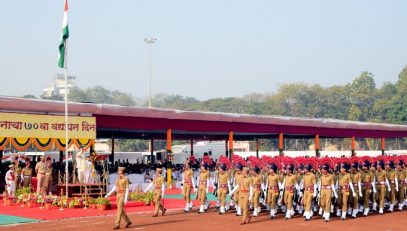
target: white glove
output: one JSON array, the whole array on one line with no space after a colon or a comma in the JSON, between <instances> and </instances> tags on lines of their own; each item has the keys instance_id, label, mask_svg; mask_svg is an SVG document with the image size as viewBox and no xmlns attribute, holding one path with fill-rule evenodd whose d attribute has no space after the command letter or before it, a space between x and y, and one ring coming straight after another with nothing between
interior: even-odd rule
<instances>
[{"instance_id":1,"label":"white glove","mask_svg":"<svg viewBox=\"0 0 407 231\"><path fill-rule=\"evenodd\" d=\"M302 197L303 195L303 194L300 190L298 194L299 194L299 197Z\"/></svg>"},{"instance_id":2,"label":"white glove","mask_svg":"<svg viewBox=\"0 0 407 231\"><path fill-rule=\"evenodd\" d=\"M361 192L359 192L359 197L362 197L363 196Z\"/></svg>"},{"instance_id":3,"label":"white glove","mask_svg":"<svg viewBox=\"0 0 407 231\"><path fill-rule=\"evenodd\" d=\"M197 191L197 190L194 186L193 191L195 194Z\"/></svg>"},{"instance_id":4,"label":"white glove","mask_svg":"<svg viewBox=\"0 0 407 231\"><path fill-rule=\"evenodd\" d=\"M209 191L209 188L207 186L206 191L206 195Z\"/></svg>"},{"instance_id":5,"label":"white glove","mask_svg":"<svg viewBox=\"0 0 407 231\"><path fill-rule=\"evenodd\" d=\"M315 191L314 190L313 197L315 198L317 196L317 192Z\"/></svg>"}]
</instances>

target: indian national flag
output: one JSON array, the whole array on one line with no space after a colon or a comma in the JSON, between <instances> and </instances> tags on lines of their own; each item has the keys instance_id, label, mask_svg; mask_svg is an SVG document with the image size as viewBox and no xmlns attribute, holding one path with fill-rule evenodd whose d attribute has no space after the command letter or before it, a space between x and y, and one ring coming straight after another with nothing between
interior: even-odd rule
<instances>
[{"instance_id":1,"label":"indian national flag","mask_svg":"<svg viewBox=\"0 0 407 231\"><path fill-rule=\"evenodd\" d=\"M65 66L65 57L66 51L65 53L66 45L66 40L67 40L69 36L68 21L68 0L65 0L64 5L64 14L62 30L61 36L61 40L59 46L59 52L58 65L60 68L64 68Z\"/></svg>"}]
</instances>

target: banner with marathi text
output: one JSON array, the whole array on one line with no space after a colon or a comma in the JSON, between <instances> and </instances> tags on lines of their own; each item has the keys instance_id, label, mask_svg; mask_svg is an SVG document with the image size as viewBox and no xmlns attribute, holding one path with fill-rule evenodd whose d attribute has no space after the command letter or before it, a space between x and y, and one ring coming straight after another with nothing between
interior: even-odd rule
<instances>
[{"instance_id":1,"label":"banner with marathi text","mask_svg":"<svg viewBox=\"0 0 407 231\"><path fill-rule=\"evenodd\" d=\"M48 115L24 114L12 113L0 113L0 137L21 138L48 138L65 139L65 120L64 116ZM68 122L69 138L78 139L96 139L96 117L90 117L68 116Z\"/></svg>"}]
</instances>

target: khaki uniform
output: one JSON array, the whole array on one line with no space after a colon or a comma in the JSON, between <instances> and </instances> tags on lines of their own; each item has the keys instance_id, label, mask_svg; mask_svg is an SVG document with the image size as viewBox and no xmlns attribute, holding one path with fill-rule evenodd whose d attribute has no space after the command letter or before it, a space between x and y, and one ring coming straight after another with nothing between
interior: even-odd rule
<instances>
[{"instance_id":1,"label":"khaki uniform","mask_svg":"<svg viewBox=\"0 0 407 231\"><path fill-rule=\"evenodd\" d=\"M377 186L376 187L377 191L377 195L379 202L380 208L384 209L384 200L386 192L386 187L387 189L386 182L387 176L386 171L382 170L377 170L376 173Z\"/></svg>"},{"instance_id":2,"label":"khaki uniform","mask_svg":"<svg viewBox=\"0 0 407 231\"><path fill-rule=\"evenodd\" d=\"M331 202L332 190L331 185L335 184L334 183L334 179L333 175L329 174L322 174L321 179L321 184L320 201L320 205L324 212L326 213L330 213L331 209Z\"/></svg>"},{"instance_id":3,"label":"khaki uniform","mask_svg":"<svg viewBox=\"0 0 407 231\"><path fill-rule=\"evenodd\" d=\"M206 196L207 181L209 178L209 171L205 170L203 172L202 170L199 176L199 180L198 193L198 198L201 204L201 205L205 205L206 199L207 199Z\"/></svg>"},{"instance_id":4,"label":"khaki uniform","mask_svg":"<svg viewBox=\"0 0 407 231\"><path fill-rule=\"evenodd\" d=\"M349 189L349 184L351 181L350 174L348 173L343 173L345 174L340 173L339 175L338 182L339 182L337 206L339 210L340 209L342 208L342 212L346 212L347 210L349 194L350 188Z\"/></svg>"},{"instance_id":5,"label":"khaki uniform","mask_svg":"<svg viewBox=\"0 0 407 231\"><path fill-rule=\"evenodd\" d=\"M29 187L31 186L32 174L32 168L30 167L26 167L22 169L21 174L23 178L23 187Z\"/></svg>"},{"instance_id":6,"label":"khaki uniform","mask_svg":"<svg viewBox=\"0 0 407 231\"><path fill-rule=\"evenodd\" d=\"M218 200L219 200L222 207L225 207L227 194L229 186L228 185L229 174L226 172L220 171L219 174L218 191Z\"/></svg>"},{"instance_id":7,"label":"khaki uniform","mask_svg":"<svg viewBox=\"0 0 407 231\"><path fill-rule=\"evenodd\" d=\"M396 181L395 183L396 177L396 171L392 169L388 171L387 172L387 179L389 180L391 191L389 192L387 192L387 197L391 204L395 205L397 201L396 198Z\"/></svg>"},{"instance_id":8,"label":"khaki uniform","mask_svg":"<svg viewBox=\"0 0 407 231\"><path fill-rule=\"evenodd\" d=\"M349 203L352 209L358 209L359 201L359 184L357 183L361 182L361 174L360 172L350 173L351 181L352 181L355 193L355 197L352 193L349 198L350 203Z\"/></svg>"},{"instance_id":9,"label":"khaki uniform","mask_svg":"<svg viewBox=\"0 0 407 231\"><path fill-rule=\"evenodd\" d=\"M241 207L241 204L239 202L239 194L240 188L238 188L234 193L233 198L235 205L239 205L237 206ZM238 181L239 183L242 176L241 172L235 172L235 175L234 176L236 184L238 184Z\"/></svg>"},{"instance_id":10,"label":"khaki uniform","mask_svg":"<svg viewBox=\"0 0 407 231\"><path fill-rule=\"evenodd\" d=\"M404 202L404 201L406 186L405 180L407 176L406 177L406 172L403 170L398 170L396 171L397 175L398 183L398 188L399 188L397 197L398 201L400 204Z\"/></svg>"},{"instance_id":11,"label":"khaki uniform","mask_svg":"<svg viewBox=\"0 0 407 231\"><path fill-rule=\"evenodd\" d=\"M126 190L129 186L129 181L127 177L123 176L121 176L116 180L115 184L117 192L116 198L117 208L117 212L115 222L116 225L120 225L120 222L123 217L127 223L130 223L130 220L127 215L124 209L124 205L125 195Z\"/></svg>"},{"instance_id":12,"label":"khaki uniform","mask_svg":"<svg viewBox=\"0 0 407 231\"><path fill-rule=\"evenodd\" d=\"M310 172L306 172L303 177L304 183L304 190L303 201L305 212L311 212L312 200L314 196L314 186L316 183L316 178L314 174Z\"/></svg>"},{"instance_id":13,"label":"khaki uniform","mask_svg":"<svg viewBox=\"0 0 407 231\"><path fill-rule=\"evenodd\" d=\"M364 208L369 208L369 201L370 195L372 191L372 184L374 176L373 172L370 170L365 170L367 171L362 171L361 176L362 193L363 199L363 204Z\"/></svg>"},{"instance_id":14,"label":"khaki uniform","mask_svg":"<svg viewBox=\"0 0 407 231\"><path fill-rule=\"evenodd\" d=\"M161 175L157 176L156 177L153 181L154 193L154 197L155 209L154 214L157 215L158 215L159 211L162 210L163 210L163 206L161 202L162 196L162 186L164 182L164 177Z\"/></svg>"},{"instance_id":15,"label":"khaki uniform","mask_svg":"<svg viewBox=\"0 0 407 231\"><path fill-rule=\"evenodd\" d=\"M293 174L289 173L291 174L287 174L285 178L285 182L284 201L285 206L286 204L287 210L292 210L293 204L294 191L294 187L297 182L297 176Z\"/></svg>"},{"instance_id":16,"label":"khaki uniform","mask_svg":"<svg viewBox=\"0 0 407 231\"><path fill-rule=\"evenodd\" d=\"M271 209L275 209L277 204L277 200L279 196L279 185L278 187L279 180L280 178L278 174L274 173L275 174L269 174L267 180L268 178L268 185L267 200L267 204L269 204Z\"/></svg>"},{"instance_id":17,"label":"khaki uniform","mask_svg":"<svg viewBox=\"0 0 407 231\"><path fill-rule=\"evenodd\" d=\"M45 185L46 166L46 163L41 161L36 164L36 168L35 168L37 172L37 194L39 194L41 193L41 189L44 189Z\"/></svg>"},{"instance_id":18,"label":"khaki uniform","mask_svg":"<svg viewBox=\"0 0 407 231\"><path fill-rule=\"evenodd\" d=\"M239 197L239 201L242 211L242 222L244 222L248 219L249 215L249 198L250 186L252 186L252 181L251 177L247 176L245 177L241 176L239 179Z\"/></svg>"},{"instance_id":19,"label":"khaki uniform","mask_svg":"<svg viewBox=\"0 0 407 231\"><path fill-rule=\"evenodd\" d=\"M48 165L46 169L45 180L45 185L44 183L45 192L48 193L50 192L52 188L51 189L52 185L52 177L53 169L50 165L48 168Z\"/></svg>"},{"instance_id":20,"label":"khaki uniform","mask_svg":"<svg viewBox=\"0 0 407 231\"><path fill-rule=\"evenodd\" d=\"M184 171L184 181L182 193L185 201L188 203L190 203L191 200L190 199L191 190L193 187L192 179L193 177L193 171L190 169Z\"/></svg>"},{"instance_id":21,"label":"khaki uniform","mask_svg":"<svg viewBox=\"0 0 407 231\"><path fill-rule=\"evenodd\" d=\"M253 188L253 207L256 208L260 207L259 202L260 197L261 193L261 186L262 180L263 178L261 174L257 174L250 177L252 178Z\"/></svg>"}]
</instances>

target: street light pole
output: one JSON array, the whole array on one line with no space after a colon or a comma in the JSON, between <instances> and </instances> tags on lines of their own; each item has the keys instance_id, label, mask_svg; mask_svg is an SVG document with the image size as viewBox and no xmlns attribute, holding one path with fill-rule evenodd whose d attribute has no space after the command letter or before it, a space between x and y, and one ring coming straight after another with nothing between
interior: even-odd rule
<instances>
[{"instance_id":1,"label":"street light pole","mask_svg":"<svg viewBox=\"0 0 407 231\"><path fill-rule=\"evenodd\" d=\"M150 55L149 60L149 79L149 108L151 108L151 104L152 88L152 45L156 40L156 38L152 37L148 38L145 38L144 40L148 45L149 43L149 51Z\"/></svg>"}]
</instances>

